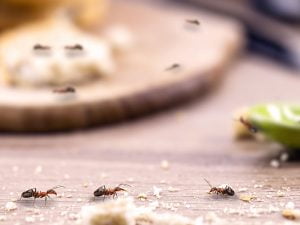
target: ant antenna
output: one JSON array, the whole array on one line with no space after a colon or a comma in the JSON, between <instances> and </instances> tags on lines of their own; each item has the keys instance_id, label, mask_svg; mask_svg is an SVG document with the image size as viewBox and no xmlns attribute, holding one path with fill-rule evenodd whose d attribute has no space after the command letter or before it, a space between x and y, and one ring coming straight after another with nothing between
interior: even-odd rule
<instances>
[{"instance_id":1,"label":"ant antenna","mask_svg":"<svg viewBox=\"0 0 300 225\"><path fill-rule=\"evenodd\" d=\"M133 187L131 185L123 183L122 183L117 186L119 187L123 185L124 186Z\"/></svg>"},{"instance_id":2,"label":"ant antenna","mask_svg":"<svg viewBox=\"0 0 300 225\"><path fill-rule=\"evenodd\" d=\"M204 178L203 178L206 183L210 186L211 189L212 187L212 186L208 180Z\"/></svg>"},{"instance_id":3,"label":"ant antenna","mask_svg":"<svg viewBox=\"0 0 300 225\"><path fill-rule=\"evenodd\" d=\"M56 185L58 186L54 186L53 188L50 189L64 188L66 187L61 185L60 185Z\"/></svg>"}]
</instances>

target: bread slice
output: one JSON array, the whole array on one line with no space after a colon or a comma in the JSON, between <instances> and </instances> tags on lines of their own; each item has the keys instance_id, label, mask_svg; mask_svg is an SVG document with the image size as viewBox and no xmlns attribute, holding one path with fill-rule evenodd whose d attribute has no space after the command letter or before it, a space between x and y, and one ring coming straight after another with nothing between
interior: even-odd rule
<instances>
[{"instance_id":1,"label":"bread slice","mask_svg":"<svg viewBox=\"0 0 300 225\"><path fill-rule=\"evenodd\" d=\"M0 74L2 82L6 85L13 85L37 87L51 85L59 85L81 83L101 77L110 75L114 70L114 63L110 47L105 41L99 38L83 32L77 28L64 17L58 16L39 22L32 23L4 33L0 38Z\"/></svg>"}]
</instances>

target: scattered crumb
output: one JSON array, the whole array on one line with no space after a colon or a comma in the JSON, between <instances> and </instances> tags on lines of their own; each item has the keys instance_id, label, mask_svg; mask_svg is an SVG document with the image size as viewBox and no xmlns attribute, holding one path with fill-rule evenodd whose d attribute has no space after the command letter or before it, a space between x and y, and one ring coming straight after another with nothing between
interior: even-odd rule
<instances>
[{"instance_id":1,"label":"scattered crumb","mask_svg":"<svg viewBox=\"0 0 300 225\"><path fill-rule=\"evenodd\" d=\"M85 188L87 188L89 185L87 182L85 184L84 182L82 186Z\"/></svg>"},{"instance_id":2,"label":"scattered crumb","mask_svg":"<svg viewBox=\"0 0 300 225\"><path fill-rule=\"evenodd\" d=\"M287 219L291 220L295 220L300 218L300 210L290 209L284 209L282 212L282 216Z\"/></svg>"},{"instance_id":3,"label":"scattered crumb","mask_svg":"<svg viewBox=\"0 0 300 225\"><path fill-rule=\"evenodd\" d=\"M62 216L66 216L68 212L67 211L63 211L59 214Z\"/></svg>"},{"instance_id":4,"label":"scattered crumb","mask_svg":"<svg viewBox=\"0 0 300 225\"><path fill-rule=\"evenodd\" d=\"M35 169L34 173L36 174L40 174L43 170L43 167L40 165L38 165Z\"/></svg>"},{"instance_id":5,"label":"scattered crumb","mask_svg":"<svg viewBox=\"0 0 300 225\"><path fill-rule=\"evenodd\" d=\"M281 187L281 189L288 192L289 190L290 192L290 187Z\"/></svg>"},{"instance_id":6,"label":"scattered crumb","mask_svg":"<svg viewBox=\"0 0 300 225\"><path fill-rule=\"evenodd\" d=\"M219 224L221 220L221 218L217 216L217 214L213 212L208 212L204 217L204 221L209 224Z\"/></svg>"},{"instance_id":7,"label":"scattered crumb","mask_svg":"<svg viewBox=\"0 0 300 225\"><path fill-rule=\"evenodd\" d=\"M278 212L281 210L277 207L272 205L269 205L268 210L270 213L274 212Z\"/></svg>"},{"instance_id":8,"label":"scattered crumb","mask_svg":"<svg viewBox=\"0 0 300 225\"><path fill-rule=\"evenodd\" d=\"M264 186L261 184L256 184L255 183L254 188L262 188Z\"/></svg>"},{"instance_id":9,"label":"scattered crumb","mask_svg":"<svg viewBox=\"0 0 300 225\"><path fill-rule=\"evenodd\" d=\"M72 198L73 197L72 194L69 194L64 197L68 198Z\"/></svg>"},{"instance_id":10,"label":"scattered crumb","mask_svg":"<svg viewBox=\"0 0 300 225\"><path fill-rule=\"evenodd\" d=\"M16 203L12 202L7 202L5 205L5 210L8 211L12 211L17 209L17 207Z\"/></svg>"},{"instance_id":11,"label":"scattered crumb","mask_svg":"<svg viewBox=\"0 0 300 225\"><path fill-rule=\"evenodd\" d=\"M239 187L238 192L244 192L248 191L248 188L240 188Z\"/></svg>"},{"instance_id":12,"label":"scattered crumb","mask_svg":"<svg viewBox=\"0 0 300 225\"><path fill-rule=\"evenodd\" d=\"M73 220L77 220L79 217L79 215L74 213L70 213L69 215L68 213L68 219Z\"/></svg>"},{"instance_id":13,"label":"scattered crumb","mask_svg":"<svg viewBox=\"0 0 300 225\"><path fill-rule=\"evenodd\" d=\"M185 202L183 204L185 208L189 209L190 207L191 209L191 205Z\"/></svg>"},{"instance_id":14,"label":"scattered crumb","mask_svg":"<svg viewBox=\"0 0 300 225\"><path fill-rule=\"evenodd\" d=\"M156 210L159 206L159 202L158 201L154 201L149 204L149 208L152 210Z\"/></svg>"},{"instance_id":15,"label":"scattered crumb","mask_svg":"<svg viewBox=\"0 0 300 225\"><path fill-rule=\"evenodd\" d=\"M160 183L162 184L166 184L167 182L165 180L161 180Z\"/></svg>"},{"instance_id":16,"label":"scattered crumb","mask_svg":"<svg viewBox=\"0 0 300 225\"><path fill-rule=\"evenodd\" d=\"M270 161L270 166L274 168L279 168L280 166L280 162L276 159L274 159Z\"/></svg>"},{"instance_id":17,"label":"scattered crumb","mask_svg":"<svg viewBox=\"0 0 300 225\"><path fill-rule=\"evenodd\" d=\"M133 225L140 224L163 225L201 225L203 220L201 217L200 217L195 220L182 216L178 214L164 213L155 213L152 208L146 207L137 207L133 202L134 201L130 198L125 199L118 199L114 201L108 201L101 204L96 205L92 206L83 206L80 215L82 219L81 225L106 225L110 224L119 225ZM207 215L206 221L217 221L217 217L212 215Z\"/></svg>"},{"instance_id":18,"label":"scattered crumb","mask_svg":"<svg viewBox=\"0 0 300 225\"><path fill-rule=\"evenodd\" d=\"M162 160L160 166L161 164L161 168L165 170L168 170L170 167L170 165L168 161L166 160Z\"/></svg>"},{"instance_id":19,"label":"scattered crumb","mask_svg":"<svg viewBox=\"0 0 300 225\"><path fill-rule=\"evenodd\" d=\"M285 206L286 209L294 209L295 208L295 204L294 203L290 201L291 202L287 202L287 204Z\"/></svg>"},{"instance_id":20,"label":"scattered crumb","mask_svg":"<svg viewBox=\"0 0 300 225\"><path fill-rule=\"evenodd\" d=\"M26 215L25 220L27 223L31 223L35 222L35 218L31 216L27 216Z\"/></svg>"},{"instance_id":21,"label":"scattered crumb","mask_svg":"<svg viewBox=\"0 0 300 225\"><path fill-rule=\"evenodd\" d=\"M160 197L161 199L161 195L160 195L162 191L162 189L155 186L153 186L153 195L157 198L159 199Z\"/></svg>"},{"instance_id":22,"label":"scattered crumb","mask_svg":"<svg viewBox=\"0 0 300 225\"><path fill-rule=\"evenodd\" d=\"M0 222L3 221L7 220L7 217L4 215L0 215Z\"/></svg>"},{"instance_id":23,"label":"scattered crumb","mask_svg":"<svg viewBox=\"0 0 300 225\"><path fill-rule=\"evenodd\" d=\"M176 212L178 209L179 204L177 203L171 203L161 202L161 208L162 208Z\"/></svg>"},{"instance_id":24,"label":"scattered crumb","mask_svg":"<svg viewBox=\"0 0 300 225\"><path fill-rule=\"evenodd\" d=\"M105 173L101 173L101 178L103 179L108 177L109 176Z\"/></svg>"},{"instance_id":25,"label":"scattered crumb","mask_svg":"<svg viewBox=\"0 0 300 225\"><path fill-rule=\"evenodd\" d=\"M130 178L127 179L127 182L131 182L129 183L134 182L134 180L131 176Z\"/></svg>"},{"instance_id":26,"label":"scattered crumb","mask_svg":"<svg viewBox=\"0 0 300 225\"><path fill-rule=\"evenodd\" d=\"M279 197L285 197L285 193L279 190L278 192L277 190L276 196Z\"/></svg>"},{"instance_id":27,"label":"scattered crumb","mask_svg":"<svg viewBox=\"0 0 300 225\"><path fill-rule=\"evenodd\" d=\"M257 197L252 195L248 195L244 194L246 195L241 195L240 194L239 199L245 202L251 202L251 201L256 199Z\"/></svg>"},{"instance_id":28,"label":"scattered crumb","mask_svg":"<svg viewBox=\"0 0 300 225\"><path fill-rule=\"evenodd\" d=\"M76 202L77 201L78 202L82 202L82 199L81 198L77 198Z\"/></svg>"},{"instance_id":29,"label":"scattered crumb","mask_svg":"<svg viewBox=\"0 0 300 225\"><path fill-rule=\"evenodd\" d=\"M146 199L148 198L147 195L145 193L141 193L139 194L138 194L137 198L142 201L148 200Z\"/></svg>"},{"instance_id":30,"label":"scattered crumb","mask_svg":"<svg viewBox=\"0 0 300 225\"><path fill-rule=\"evenodd\" d=\"M289 157L289 154L285 152L280 155L280 160L281 162L285 162L288 161Z\"/></svg>"},{"instance_id":31,"label":"scattered crumb","mask_svg":"<svg viewBox=\"0 0 300 225\"><path fill-rule=\"evenodd\" d=\"M170 192L177 192L181 190L179 188L175 188L171 186L170 187L169 186L167 190Z\"/></svg>"}]
</instances>

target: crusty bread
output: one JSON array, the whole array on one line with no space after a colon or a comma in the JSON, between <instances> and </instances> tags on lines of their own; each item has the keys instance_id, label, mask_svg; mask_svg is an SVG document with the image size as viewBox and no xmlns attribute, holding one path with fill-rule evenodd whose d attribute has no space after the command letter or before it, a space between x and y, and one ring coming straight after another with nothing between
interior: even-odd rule
<instances>
[{"instance_id":1,"label":"crusty bread","mask_svg":"<svg viewBox=\"0 0 300 225\"><path fill-rule=\"evenodd\" d=\"M114 69L114 63L112 59L110 47L105 41L79 30L64 17L56 16L43 21L25 25L21 27L3 33L0 37L0 74L2 82L8 85L31 86L38 87L48 85L60 85L85 82L97 78L111 74ZM43 46L47 46L48 49L34 49L36 45Z\"/></svg>"},{"instance_id":2,"label":"crusty bread","mask_svg":"<svg viewBox=\"0 0 300 225\"><path fill-rule=\"evenodd\" d=\"M103 21L104 16L107 9L107 0L0 0L0 30L14 27L18 25L21 25L27 22L31 22L34 20L39 20L50 15L57 10L64 13L69 16L71 20L75 21L77 25L81 26L83 28L89 28L94 27Z\"/></svg>"}]
</instances>

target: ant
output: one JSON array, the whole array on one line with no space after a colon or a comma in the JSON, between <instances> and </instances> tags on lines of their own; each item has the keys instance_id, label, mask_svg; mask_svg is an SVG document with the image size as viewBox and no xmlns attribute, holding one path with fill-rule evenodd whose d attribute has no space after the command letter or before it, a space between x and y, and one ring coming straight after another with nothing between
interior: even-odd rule
<instances>
[{"instance_id":1,"label":"ant","mask_svg":"<svg viewBox=\"0 0 300 225\"><path fill-rule=\"evenodd\" d=\"M173 64L165 69L165 71L167 71L176 69L180 67L180 64L176 63Z\"/></svg>"},{"instance_id":2,"label":"ant","mask_svg":"<svg viewBox=\"0 0 300 225\"><path fill-rule=\"evenodd\" d=\"M246 120L242 117L240 117L238 121L242 123L244 126L248 128L248 130L252 132L253 133L257 133L258 131L259 130L248 121Z\"/></svg>"},{"instance_id":3,"label":"ant","mask_svg":"<svg viewBox=\"0 0 300 225\"><path fill-rule=\"evenodd\" d=\"M126 184L120 184L116 187L112 188L106 188L106 186L104 185L100 187L94 191L94 197L97 197L104 196L104 200L106 195L107 196L112 195L113 197L114 198L118 196L117 193L117 192L122 191L126 191L126 192L128 191L124 189L119 186L125 185L131 187L130 185Z\"/></svg>"},{"instance_id":4,"label":"ant","mask_svg":"<svg viewBox=\"0 0 300 225\"><path fill-rule=\"evenodd\" d=\"M200 24L199 20L193 19L195 20L189 19L187 19L186 22L194 25L199 26Z\"/></svg>"},{"instance_id":5,"label":"ant","mask_svg":"<svg viewBox=\"0 0 300 225\"><path fill-rule=\"evenodd\" d=\"M23 198L29 198L33 197L34 199L33 205L35 203L35 199L38 198L45 198L45 206L46 204L47 198L50 198L49 194L57 195L57 192L54 190L58 188L65 187L63 186L59 185L47 190L46 192L39 191L38 192L36 188L33 188L29 189L21 194L20 201Z\"/></svg>"},{"instance_id":6,"label":"ant","mask_svg":"<svg viewBox=\"0 0 300 225\"><path fill-rule=\"evenodd\" d=\"M70 50L83 50L83 46L79 44L74 44L76 45L69 46L65 46L65 49Z\"/></svg>"},{"instance_id":7,"label":"ant","mask_svg":"<svg viewBox=\"0 0 300 225\"><path fill-rule=\"evenodd\" d=\"M76 89L74 87L70 86L65 86L67 87L57 88L52 91L55 93L75 93L76 91Z\"/></svg>"},{"instance_id":8,"label":"ant","mask_svg":"<svg viewBox=\"0 0 300 225\"><path fill-rule=\"evenodd\" d=\"M49 50L50 48L50 46L47 46L39 44L35 44L33 47L34 50Z\"/></svg>"},{"instance_id":9,"label":"ant","mask_svg":"<svg viewBox=\"0 0 300 225\"><path fill-rule=\"evenodd\" d=\"M209 181L204 178L203 178L210 187L211 188L209 192L208 192L209 194L213 193L220 194L232 196L236 193L234 191L229 185L225 184L221 185L217 187L213 187L209 182Z\"/></svg>"}]
</instances>

